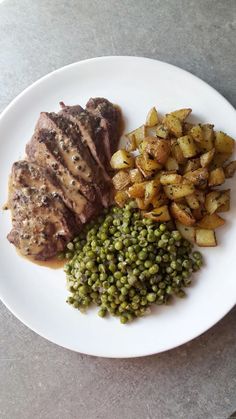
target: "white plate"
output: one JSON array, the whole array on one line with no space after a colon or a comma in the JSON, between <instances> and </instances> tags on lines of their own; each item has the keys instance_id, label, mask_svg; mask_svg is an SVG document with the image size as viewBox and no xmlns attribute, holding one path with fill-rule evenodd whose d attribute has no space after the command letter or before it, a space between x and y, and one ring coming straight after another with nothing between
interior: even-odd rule
<instances>
[{"instance_id":1,"label":"white plate","mask_svg":"<svg viewBox=\"0 0 236 419\"><path fill-rule=\"evenodd\" d=\"M235 189L234 187L231 212L227 214L228 224L217 233L219 244L217 248L203 249L206 265L196 278L192 287L187 290L188 298L176 300L173 305L156 309L152 314L129 325L121 325L116 318L102 319L97 316L94 309L84 315L68 306L65 302L67 295L65 284L65 275L62 270L55 270L35 265L18 256L13 246L8 243L6 236L10 229L10 213L1 211L0 228L1 237L0 246L0 296L7 307L25 324L43 337L64 347L87 354L110 357L133 357L157 353L176 347L198 336L219 321L233 306L236 300L236 259L235 255L236 215ZM236 137L236 113L232 106L218 93L205 83L191 74L169 64L144 58L130 57L104 57L84 61L67 66L46 76L35 83L18 96L1 115L0 124L0 165L1 169L0 184L0 203L3 204L7 196L7 182L12 163L24 156L24 148L32 133L40 111L57 111L61 100L68 104L85 104L89 97L102 96L121 106L125 119L126 129L130 130L142 124L148 111L154 104L163 113L183 107L191 107L197 120L214 123L216 128Z\"/></svg>"}]
</instances>

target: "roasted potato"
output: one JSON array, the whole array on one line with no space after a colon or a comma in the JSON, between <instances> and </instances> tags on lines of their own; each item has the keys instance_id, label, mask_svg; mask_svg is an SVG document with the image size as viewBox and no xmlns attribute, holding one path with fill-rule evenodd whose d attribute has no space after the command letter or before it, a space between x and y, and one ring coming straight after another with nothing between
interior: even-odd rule
<instances>
[{"instance_id":1,"label":"roasted potato","mask_svg":"<svg viewBox=\"0 0 236 419\"><path fill-rule=\"evenodd\" d=\"M203 217L197 224L198 227L200 228L213 230L224 225L225 224L225 220L215 213L211 214L208 214Z\"/></svg>"},{"instance_id":2,"label":"roasted potato","mask_svg":"<svg viewBox=\"0 0 236 419\"><path fill-rule=\"evenodd\" d=\"M164 190L168 198L172 200L176 200L184 197L193 193L194 193L194 186L191 184L179 184L175 185L168 185L164 186Z\"/></svg>"},{"instance_id":3,"label":"roasted potato","mask_svg":"<svg viewBox=\"0 0 236 419\"><path fill-rule=\"evenodd\" d=\"M168 138L169 132L167 128L167 127L162 124L159 124L156 129L156 136L161 138L166 139Z\"/></svg>"},{"instance_id":4,"label":"roasted potato","mask_svg":"<svg viewBox=\"0 0 236 419\"><path fill-rule=\"evenodd\" d=\"M151 204L152 204L154 208L158 208L164 205L168 204L169 201L164 191L160 190L161 191L158 191L157 195L152 198Z\"/></svg>"},{"instance_id":5,"label":"roasted potato","mask_svg":"<svg viewBox=\"0 0 236 419\"><path fill-rule=\"evenodd\" d=\"M128 192L129 197L134 198L144 198L145 192L146 182L141 182L143 183L136 183L129 187L127 192Z\"/></svg>"},{"instance_id":6,"label":"roasted potato","mask_svg":"<svg viewBox=\"0 0 236 419\"><path fill-rule=\"evenodd\" d=\"M213 158L215 153L215 149L213 147L211 150L205 153L200 156L200 163L203 168L208 167L211 162Z\"/></svg>"},{"instance_id":7,"label":"roasted potato","mask_svg":"<svg viewBox=\"0 0 236 419\"><path fill-rule=\"evenodd\" d=\"M128 143L126 148L128 152L130 152L135 151L137 147L136 138L134 134L131 134L128 138Z\"/></svg>"},{"instance_id":8,"label":"roasted potato","mask_svg":"<svg viewBox=\"0 0 236 419\"><path fill-rule=\"evenodd\" d=\"M200 124L196 125L195 125L191 128L190 133L191 137L198 143L202 143L204 140L203 131Z\"/></svg>"},{"instance_id":9,"label":"roasted potato","mask_svg":"<svg viewBox=\"0 0 236 419\"><path fill-rule=\"evenodd\" d=\"M180 119L175 116L171 114L167 114L163 119L163 123L165 127L166 126L169 132L173 135L178 138L179 137L182 135L182 125Z\"/></svg>"},{"instance_id":10,"label":"roasted potato","mask_svg":"<svg viewBox=\"0 0 236 419\"><path fill-rule=\"evenodd\" d=\"M213 186L217 186L223 184L225 180L225 174L223 168L216 168L210 172L209 177L208 183L210 187Z\"/></svg>"},{"instance_id":11,"label":"roasted potato","mask_svg":"<svg viewBox=\"0 0 236 419\"><path fill-rule=\"evenodd\" d=\"M201 126L203 134L203 139L200 143L201 150L204 152L210 151L214 146L214 129L213 131L214 125L209 124L208 124L201 125Z\"/></svg>"},{"instance_id":12,"label":"roasted potato","mask_svg":"<svg viewBox=\"0 0 236 419\"><path fill-rule=\"evenodd\" d=\"M127 193L127 191L123 190L121 191L117 191L115 194L114 199L116 203L119 207L123 207L129 199L129 197Z\"/></svg>"},{"instance_id":13,"label":"roasted potato","mask_svg":"<svg viewBox=\"0 0 236 419\"><path fill-rule=\"evenodd\" d=\"M181 122L184 122L187 117L189 116L192 111L192 109L188 108L185 108L181 109L171 112L170 115L177 117Z\"/></svg>"},{"instance_id":14,"label":"roasted potato","mask_svg":"<svg viewBox=\"0 0 236 419\"><path fill-rule=\"evenodd\" d=\"M179 184L182 182L182 176L176 173L163 173L160 178L160 182L162 185L166 185Z\"/></svg>"},{"instance_id":15,"label":"roasted potato","mask_svg":"<svg viewBox=\"0 0 236 419\"><path fill-rule=\"evenodd\" d=\"M220 131L215 133L215 148L217 152L222 153L227 153L232 154L234 149L235 143L234 139L226 134Z\"/></svg>"},{"instance_id":16,"label":"roasted potato","mask_svg":"<svg viewBox=\"0 0 236 419\"><path fill-rule=\"evenodd\" d=\"M191 172L189 171L194 171L200 168L201 167L200 163L200 159L198 158L193 158L195 159L191 159L187 160L187 162L184 167L184 173Z\"/></svg>"},{"instance_id":17,"label":"roasted potato","mask_svg":"<svg viewBox=\"0 0 236 419\"><path fill-rule=\"evenodd\" d=\"M144 179L143 175L142 174L139 170L138 168L134 168L136 169L132 169L129 171L130 181L133 183L141 183Z\"/></svg>"},{"instance_id":18,"label":"roasted potato","mask_svg":"<svg viewBox=\"0 0 236 419\"><path fill-rule=\"evenodd\" d=\"M116 173L116 174L112 179L113 184L116 190L120 190L124 189L131 183L130 176L128 172L123 170L121 170Z\"/></svg>"},{"instance_id":19,"label":"roasted potato","mask_svg":"<svg viewBox=\"0 0 236 419\"><path fill-rule=\"evenodd\" d=\"M196 242L198 246L203 247L213 247L217 245L216 237L215 234L214 230L202 229L196 229Z\"/></svg>"},{"instance_id":20,"label":"roasted potato","mask_svg":"<svg viewBox=\"0 0 236 419\"><path fill-rule=\"evenodd\" d=\"M205 203L205 207L208 214L212 214L218 210L221 206L227 203L230 199L230 191L228 190L219 190L217 191L213 191L209 192L206 196Z\"/></svg>"},{"instance_id":21,"label":"roasted potato","mask_svg":"<svg viewBox=\"0 0 236 419\"><path fill-rule=\"evenodd\" d=\"M135 163L136 167L137 167L144 177L144 178L148 179L155 175L156 170L147 170L146 168L146 164L144 159L141 154L140 156L135 157Z\"/></svg>"},{"instance_id":22,"label":"roasted potato","mask_svg":"<svg viewBox=\"0 0 236 419\"><path fill-rule=\"evenodd\" d=\"M193 139L190 135L188 135L178 138L178 143L185 158L191 158L195 156L198 152L196 145L196 144Z\"/></svg>"},{"instance_id":23,"label":"roasted potato","mask_svg":"<svg viewBox=\"0 0 236 419\"><path fill-rule=\"evenodd\" d=\"M211 163L210 164L210 169L212 169L212 170L219 167L222 167L225 162L231 157L231 154L227 153L217 153L215 152L214 156Z\"/></svg>"},{"instance_id":24,"label":"roasted potato","mask_svg":"<svg viewBox=\"0 0 236 419\"><path fill-rule=\"evenodd\" d=\"M207 181L209 176L209 173L207 169L205 168L199 168L199 169L185 173L184 176L184 178L188 180L191 183L199 187L201 187L207 185Z\"/></svg>"},{"instance_id":25,"label":"roasted potato","mask_svg":"<svg viewBox=\"0 0 236 419\"><path fill-rule=\"evenodd\" d=\"M224 168L225 177L228 178L232 178L234 175L236 171L236 161L231 161L233 162L228 163Z\"/></svg>"},{"instance_id":26,"label":"roasted potato","mask_svg":"<svg viewBox=\"0 0 236 419\"><path fill-rule=\"evenodd\" d=\"M153 109L152 107L148 113L146 120L146 126L151 127L152 127L158 124L159 120L157 111L155 107L153 107Z\"/></svg>"},{"instance_id":27,"label":"roasted potato","mask_svg":"<svg viewBox=\"0 0 236 419\"><path fill-rule=\"evenodd\" d=\"M190 242L190 243L194 244L195 242L195 228L190 226L187 226L183 224L176 220L176 226L178 230L182 236L184 238Z\"/></svg>"},{"instance_id":28,"label":"roasted potato","mask_svg":"<svg viewBox=\"0 0 236 419\"><path fill-rule=\"evenodd\" d=\"M144 200L147 205L149 205L157 195L161 188L161 186L159 182L155 180L152 180L148 182L147 181L145 187Z\"/></svg>"},{"instance_id":29,"label":"roasted potato","mask_svg":"<svg viewBox=\"0 0 236 419\"><path fill-rule=\"evenodd\" d=\"M185 158L181 149L177 141L177 139L172 139L170 140L171 146L171 153L174 158L175 158L179 165L180 164L184 164L186 162L186 158Z\"/></svg>"},{"instance_id":30,"label":"roasted potato","mask_svg":"<svg viewBox=\"0 0 236 419\"><path fill-rule=\"evenodd\" d=\"M198 209L200 205L200 204L195 193L193 194L189 195L188 194L185 198L188 205L191 209Z\"/></svg>"},{"instance_id":31,"label":"roasted potato","mask_svg":"<svg viewBox=\"0 0 236 419\"><path fill-rule=\"evenodd\" d=\"M165 168L169 171L178 171L179 167L179 165L176 159L175 158L170 156L167 161L165 165Z\"/></svg>"},{"instance_id":32,"label":"roasted potato","mask_svg":"<svg viewBox=\"0 0 236 419\"><path fill-rule=\"evenodd\" d=\"M143 166L146 169L144 170L150 171L155 170L163 168L162 167L152 155L146 151L144 151L141 157L144 159Z\"/></svg>"},{"instance_id":33,"label":"roasted potato","mask_svg":"<svg viewBox=\"0 0 236 419\"><path fill-rule=\"evenodd\" d=\"M145 139L145 146L146 144L145 151L152 156L160 165L164 165L167 161L170 153L171 146L169 141L164 139L152 137L149 137Z\"/></svg>"},{"instance_id":34,"label":"roasted potato","mask_svg":"<svg viewBox=\"0 0 236 419\"><path fill-rule=\"evenodd\" d=\"M144 216L158 222L166 222L170 220L171 219L168 207L169 206L165 205L164 206L157 208L156 208L149 212L145 213L144 212Z\"/></svg>"},{"instance_id":35,"label":"roasted potato","mask_svg":"<svg viewBox=\"0 0 236 419\"><path fill-rule=\"evenodd\" d=\"M187 207L179 203L173 202L171 203L170 209L172 216L183 224L189 226L190 226L194 225L196 220L195 219L192 214L190 209Z\"/></svg>"},{"instance_id":36,"label":"roasted potato","mask_svg":"<svg viewBox=\"0 0 236 419\"><path fill-rule=\"evenodd\" d=\"M148 207L149 206L145 203L144 198L136 198L135 200L138 208L141 210L146 210Z\"/></svg>"},{"instance_id":37,"label":"roasted potato","mask_svg":"<svg viewBox=\"0 0 236 419\"><path fill-rule=\"evenodd\" d=\"M139 145L141 141L142 142L146 135L146 129L145 125L143 125L138 128L127 134L128 139L134 135L135 136L136 144Z\"/></svg>"},{"instance_id":38,"label":"roasted potato","mask_svg":"<svg viewBox=\"0 0 236 419\"><path fill-rule=\"evenodd\" d=\"M131 156L127 150L121 149L116 152L113 155L110 162L112 168L115 169L128 169L133 167L134 165L134 160L133 156Z\"/></svg>"}]
</instances>

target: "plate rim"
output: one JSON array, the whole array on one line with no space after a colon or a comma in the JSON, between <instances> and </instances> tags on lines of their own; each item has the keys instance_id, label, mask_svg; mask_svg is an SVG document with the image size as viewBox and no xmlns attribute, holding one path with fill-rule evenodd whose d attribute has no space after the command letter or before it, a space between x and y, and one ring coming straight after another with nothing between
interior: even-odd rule
<instances>
[{"instance_id":1,"label":"plate rim","mask_svg":"<svg viewBox=\"0 0 236 419\"><path fill-rule=\"evenodd\" d=\"M225 105L230 109L236 113L236 109L234 107L222 94L209 84L189 71L170 63L152 58L129 55L108 55L106 56L100 56L74 62L58 68L46 74L33 82L19 93L15 98L13 98L0 114L0 125L5 116L18 101L29 91L42 82L58 73L63 72L69 68L75 67L78 65L86 65L91 62L94 62L110 60L116 61L117 60L139 60L156 63L173 68L175 70L180 71L200 82L217 95L223 100ZM143 353L139 352L128 355L106 355L93 351L83 351L71 348L65 344L61 344L39 332L33 327L26 320L22 319L21 315L16 314L15 309L11 307L11 305L6 302L4 298L0 294L0 299L5 306L18 320L35 333L49 342L61 347L77 353L85 354L91 356L98 356L103 358L120 359L138 358L145 356L149 356L169 351L185 344L201 336L223 319L233 308L235 306L236 302L226 309L223 315L221 313L207 328L203 327L201 331L196 334L192 337L186 338L179 343L174 344L171 348Z\"/></svg>"}]
</instances>

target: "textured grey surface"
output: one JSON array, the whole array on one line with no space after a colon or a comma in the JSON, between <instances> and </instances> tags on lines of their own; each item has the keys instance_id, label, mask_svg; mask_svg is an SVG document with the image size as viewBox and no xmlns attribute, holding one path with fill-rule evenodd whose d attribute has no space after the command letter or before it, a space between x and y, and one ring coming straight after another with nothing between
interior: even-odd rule
<instances>
[{"instance_id":1,"label":"textured grey surface","mask_svg":"<svg viewBox=\"0 0 236 419\"><path fill-rule=\"evenodd\" d=\"M129 360L114 360L94 358L70 352L47 342L26 328L1 305L0 310L0 412L1 419L141 419L207 419L227 419L236 409L236 310L231 311L219 324L197 339L179 348L163 354L145 358ZM235 0L165 1L145 0L4 0L0 5L0 111L21 91L35 80L58 67L90 57L106 55L138 55L156 58L179 66L202 78L218 90L235 106L236 102L236 4Z\"/></svg>"}]
</instances>

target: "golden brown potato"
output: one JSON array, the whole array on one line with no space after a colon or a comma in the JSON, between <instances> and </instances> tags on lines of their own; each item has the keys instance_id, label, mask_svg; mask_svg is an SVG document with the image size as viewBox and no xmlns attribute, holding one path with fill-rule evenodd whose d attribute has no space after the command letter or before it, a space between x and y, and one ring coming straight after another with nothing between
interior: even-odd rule
<instances>
[{"instance_id":1,"label":"golden brown potato","mask_svg":"<svg viewBox=\"0 0 236 419\"><path fill-rule=\"evenodd\" d=\"M152 155L146 151L144 151L140 157L144 159L143 166L145 170L149 171L161 169L162 167Z\"/></svg>"},{"instance_id":2,"label":"golden brown potato","mask_svg":"<svg viewBox=\"0 0 236 419\"><path fill-rule=\"evenodd\" d=\"M127 134L128 139L129 138L133 136L134 135L136 140L136 144L139 145L141 141L142 142L146 135L146 129L145 125L143 125L138 128Z\"/></svg>"},{"instance_id":3,"label":"golden brown potato","mask_svg":"<svg viewBox=\"0 0 236 419\"><path fill-rule=\"evenodd\" d=\"M203 134L203 139L200 143L201 150L204 152L210 151L214 146L214 129L213 131L214 125L209 124L208 124L201 125L201 126Z\"/></svg>"},{"instance_id":4,"label":"golden brown potato","mask_svg":"<svg viewBox=\"0 0 236 419\"><path fill-rule=\"evenodd\" d=\"M153 221L162 222L166 222L170 220L171 219L167 204L163 206L155 209L147 213L144 213L144 216L153 220Z\"/></svg>"},{"instance_id":5,"label":"golden brown potato","mask_svg":"<svg viewBox=\"0 0 236 419\"><path fill-rule=\"evenodd\" d=\"M177 117L181 122L184 122L187 117L189 116L192 111L192 109L188 108L185 108L181 109L171 112L170 115Z\"/></svg>"},{"instance_id":6,"label":"golden brown potato","mask_svg":"<svg viewBox=\"0 0 236 419\"><path fill-rule=\"evenodd\" d=\"M202 143L204 140L203 131L200 124L196 125L195 125L191 128L190 133L190 134L194 140L195 141L198 143Z\"/></svg>"},{"instance_id":7,"label":"golden brown potato","mask_svg":"<svg viewBox=\"0 0 236 419\"><path fill-rule=\"evenodd\" d=\"M147 205L149 205L156 196L157 198L157 195L160 190L161 186L158 180L152 180L147 182L146 181L145 189L144 200Z\"/></svg>"},{"instance_id":8,"label":"golden brown potato","mask_svg":"<svg viewBox=\"0 0 236 419\"><path fill-rule=\"evenodd\" d=\"M134 165L134 160L133 156L131 156L127 150L121 149L116 152L113 155L110 162L112 168L115 169L125 169L132 168Z\"/></svg>"},{"instance_id":9,"label":"golden brown potato","mask_svg":"<svg viewBox=\"0 0 236 419\"><path fill-rule=\"evenodd\" d=\"M186 158L185 158L179 145L178 144L177 139L172 139L170 140L171 144L171 153L172 155L176 160L179 164L184 164L186 162Z\"/></svg>"},{"instance_id":10,"label":"golden brown potato","mask_svg":"<svg viewBox=\"0 0 236 419\"><path fill-rule=\"evenodd\" d=\"M212 214L218 210L221 206L227 203L230 199L230 190L215 190L217 191L213 191L209 192L206 196L205 203L206 212L207 210L208 214Z\"/></svg>"},{"instance_id":11,"label":"golden brown potato","mask_svg":"<svg viewBox=\"0 0 236 419\"><path fill-rule=\"evenodd\" d=\"M131 182L134 183L141 183L144 179L143 175L142 174L139 170L138 168L134 168L136 169L131 169L129 173Z\"/></svg>"},{"instance_id":12,"label":"golden brown potato","mask_svg":"<svg viewBox=\"0 0 236 419\"><path fill-rule=\"evenodd\" d=\"M163 123L167 128L169 132L173 135L178 138L179 137L182 135L182 124L180 120L180 119L173 115L169 114L167 114L163 119Z\"/></svg>"},{"instance_id":13,"label":"golden brown potato","mask_svg":"<svg viewBox=\"0 0 236 419\"><path fill-rule=\"evenodd\" d=\"M114 199L117 205L121 207L123 207L129 199L129 197L127 193L127 191L123 190L121 191L117 191L115 194Z\"/></svg>"},{"instance_id":14,"label":"golden brown potato","mask_svg":"<svg viewBox=\"0 0 236 419\"><path fill-rule=\"evenodd\" d=\"M145 192L146 182L141 182L143 183L136 183L129 187L128 189L128 193L129 197L134 198L144 198Z\"/></svg>"},{"instance_id":15,"label":"golden brown potato","mask_svg":"<svg viewBox=\"0 0 236 419\"><path fill-rule=\"evenodd\" d=\"M194 209L192 209L192 214L196 221L197 220L201 220L204 216L206 213L206 211L203 205L201 203L198 208Z\"/></svg>"},{"instance_id":16,"label":"golden brown potato","mask_svg":"<svg viewBox=\"0 0 236 419\"><path fill-rule=\"evenodd\" d=\"M162 124L159 124L156 129L156 133L155 131L156 136L161 138L166 139L168 138L169 132L167 128L167 127Z\"/></svg>"},{"instance_id":17,"label":"golden brown potato","mask_svg":"<svg viewBox=\"0 0 236 419\"><path fill-rule=\"evenodd\" d=\"M199 187L201 187L207 185L207 181L209 176L209 173L207 169L205 168L199 168L199 169L185 173L184 176L189 182Z\"/></svg>"},{"instance_id":18,"label":"golden brown potato","mask_svg":"<svg viewBox=\"0 0 236 419\"><path fill-rule=\"evenodd\" d=\"M193 193L194 193L194 186L190 184L180 184L178 185L168 185L164 186L164 191L169 199L174 200L182 198Z\"/></svg>"},{"instance_id":19,"label":"golden brown potato","mask_svg":"<svg viewBox=\"0 0 236 419\"><path fill-rule=\"evenodd\" d=\"M194 225L196 220L194 218L189 208L181 204L174 202L171 203L170 209L172 216L183 224L189 226L190 226Z\"/></svg>"},{"instance_id":20,"label":"golden brown potato","mask_svg":"<svg viewBox=\"0 0 236 419\"><path fill-rule=\"evenodd\" d=\"M184 173L187 173L191 171L194 171L200 168L201 167L200 163L200 159L198 158L193 158L195 159L191 159L187 160L187 161L184 167Z\"/></svg>"},{"instance_id":21,"label":"golden brown potato","mask_svg":"<svg viewBox=\"0 0 236 419\"><path fill-rule=\"evenodd\" d=\"M236 161L231 161L231 162L227 164L224 168L225 177L228 178L232 178L234 175L236 171Z\"/></svg>"},{"instance_id":22,"label":"golden brown potato","mask_svg":"<svg viewBox=\"0 0 236 419\"><path fill-rule=\"evenodd\" d=\"M201 166L205 168L206 167L208 167L211 162L213 158L215 153L215 149L213 147L213 149L205 153L200 156L200 162Z\"/></svg>"},{"instance_id":23,"label":"golden brown potato","mask_svg":"<svg viewBox=\"0 0 236 419\"><path fill-rule=\"evenodd\" d=\"M195 243L195 228L190 226L187 226L181 223L177 220L176 222L176 226L178 230L182 236L184 238L188 241L193 244Z\"/></svg>"},{"instance_id":24,"label":"golden brown potato","mask_svg":"<svg viewBox=\"0 0 236 419\"><path fill-rule=\"evenodd\" d=\"M188 135L178 138L178 143L182 151L184 157L186 158L190 158L195 156L198 152L196 145L196 144L191 136Z\"/></svg>"},{"instance_id":25,"label":"golden brown potato","mask_svg":"<svg viewBox=\"0 0 236 419\"><path fill-rule=\"evenodd\" d=\"M196 242L198 246L203 247L213 247L217 245L217 243L214 230L202 229L196 229Z\"/></svg>"},{"instance_id":26,"label":"golden brown potato","mask_svg":"<svg viewBox=\"0 0 236 419\"><path fill-rule=\"evenodd\" d=\"M208 214L203 217L197 224L198 227L200 228L213 230L224 225L225 224L225 220L215 213L211 214Z\"/></svg>"},{"instance_id":27,"label":"golden brown potato","mask_svg":"<svg viewBox=\"0 0 236 419\"><path fill-rule=\"evenodd\" d=\"M146 210L148 206L148 204L147 206L144 200L144 198L136 198L135 200L138 208L141 210Z\"/></svg>"},{"instance_id":28,"label":"golden brown potato","mask_svg":"<svg viewBox=\"0 0 236 419\"><path fill-rule=\"evenodd\" d=\"M160 182L162 185L166 185L179 184L182 182L182 176L178 174L174 173L163 173L160 178Z\"/></svg>"},{"instance_id":29,"label":"golden brown potato","mask_svg":"<svg viewBox=\"0 0 236 419\"><path fill-rule=\"evenodd\" d=\"M225 176L223 168L217 168L213 170L212 170L209 175L209 179L208 183L210 187L213 186L217 186L223 184L225 180Z\"/></svg>"},{"instance_id":30,"label":"golden brown potato","mask_svg":"<svg viewBox=\"0 0 236 419\"><path fill-rule=\"evenodd\" d=\"M198 209L200 205L195 193L190 195L189 195L185 197L186 201L188 205L191 209Z\"/></svg>"},{"instance_id":31,"label":"golden brown potato","mask_svg":"<svg viewBox=\"0 0 236 419\"><path fill-rule=\"evenodd\" d=\"M165 168L169 171L178 171L179 167L179 165L176 159L175 158L170 156L167 161L165 165Z\"/></svg>"},{"instance_id":32,"label":"golden brown potato","mask_svg":"<svg viewBox=\"0 0 236 419\"><path fill-rule=\"evenodd\" d=\"M213 169L214 169L218 167L222 167L225 162L231 157L231 154L227 153L217 153L215 152L214 156L210 165L210 168Z\"/></svg>"},{"instance_id":33,"label":"golden brown potato","mask_svg":"<svg viewBox=\"0 0 236 419\"><path fill-rule=\"evenodd\" d=\"M164 191L160 190L161 191L158 191L157 195L152 198L151 204L152 204L154 208L158 208L164 205L168 204L169 201Z\"/></svg>"},{"instance_id":34,"label":"golden brown potato","mask_svg":"<svg viewBox=\"0 0 236 419\"><path fill-rule=\"evenodd\" d=\"M205 202L205 195L206 195L204 191L196 189L195 190L195 195L200 204L204 204Z\"/></svg>"},{"instance_id":35,"label":"golden brown potato","mask_svg":"<svg viewBox=\"0 0 236 419\"><path fill-rule=\"evenodd\" d=\"M158 124L159 120L157 111L155 107L153 107L153 109L152 107L148 113L146 120L146 126L151 127L152 127Z\"/></svg>"},{"instance_id":36,"label":"golden brown potato","mask_svg":"<svg viewBox=\"0 0 236 419\"><path fill-rule=\"evenodd\" d=\"M234 149L235 143L234 139L226 134L220 131L215 133L215 148L217 152L222 153L227 153L232 154Z\"/></svg>"},{"instance_id":37,"label":"golden brown potato","mask_svg":"<svg viewBox=\"0 0 236 419\"><path fill-rule=\"evenodd\" d=\"M135 162L136 166L142 174L144 177L144 178L148 179L155 175L156 170L148 170L146 169L146 165L143 157L140 155L135 158Z\"/></svg>"},{"instance_id":38,"label":"golden brown potato","mask_svg":"<svg viewBox=\"0 0 236 419\"><path fill-rule=\"evenodd\" d=\"M145 151L151 155L160 165L164 165L166 163L170 153L171 146L169 140L162 139L160 138L149 137L145 139L145 142L146 146Z\"/></svg>"},{"instance_id":39,"label":"golden brown potato","mask_svg":"<svg viewBox=\"0 0 236 419\"><path fill-rule=\"evenodd\" d=\"M128 142L127 147L126 147L128 152L130 152L136 150L137 147L136 138L134 134L130 134L129 138L128 136Z\"/></svg>"},{"instance_id":40,"label":"golden brown potato","mask_svg":"<svg viewBox=\"0 0 236 419\"><path fill-rule=\"evenodd\" d=\"M184 135L190 134L191 136L191 129L193 128L194 124L188 122L184 122L183 125L183 135Z\"/></svg>"},{"instance_id":41,"label":"golden brown potato","mask_svg":"<svg viewBox=\"0 0 236 419\"><path fill-rule=\"evenodd\" d=\"M113 184L116 190L121 190L126 188L130 183L130 177L129 173L123 170L121 170L116 173L116 174L112 179Z\"/></svg>"}]
</instances>

